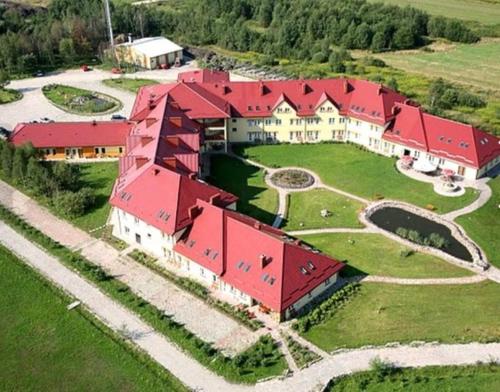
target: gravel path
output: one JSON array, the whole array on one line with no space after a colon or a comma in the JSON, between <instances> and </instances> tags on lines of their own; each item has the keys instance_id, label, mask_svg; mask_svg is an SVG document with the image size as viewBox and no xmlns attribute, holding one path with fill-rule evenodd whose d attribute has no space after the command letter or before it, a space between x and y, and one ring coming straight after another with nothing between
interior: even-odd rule
<instances>
[{"instance_id":1,"label":"gravel path","mask_svg":"<svg viewBox=\"0 0 500 392\"><path fill-rule=\"evenodd\" d=\"M338 233L351 233L355 234L372 233L377 233L376 228L370 227L366 227L364 228L328 228L310 229L290 231L286 233L294 236L305 235L317 234Z\"/></svg>"},{"instance_id":2,"label":"gravel path","mask_svg":"<svg viewBox=\"0 0 500 392\"><path fill-rule=\"evenodd\" d=\"M480 274L471 276L452 278L420 278L416 279L408 278L402 278L382 276L373 275L363 276L357 276L345 279L348 281L357 281L379 283L383 283L403 285L458 285L479 283L488 279L486 276Z\"/></svg>"},{"instance_id":3,"label":"gravel path","mask_svg":"<svg viewBox=\"0 0 500 392\"><path fill-rule=\"evenodd\" d=\"M136 261L122 254L117 250L106 243L93 237L63 220L56 217L49 211L22 193L0 180L0 202L38 229L55 240L72 249L80 251L90 261L102 267L109 273L129 286L134 292L166 313L173 316L175 320L186 326L190 331L219 348L229 355L233 355L247 348L258 339L259 334L249 330L231 318L209 306L199 299L180 289L172 283Z\"/></svg>"}]
</instances>

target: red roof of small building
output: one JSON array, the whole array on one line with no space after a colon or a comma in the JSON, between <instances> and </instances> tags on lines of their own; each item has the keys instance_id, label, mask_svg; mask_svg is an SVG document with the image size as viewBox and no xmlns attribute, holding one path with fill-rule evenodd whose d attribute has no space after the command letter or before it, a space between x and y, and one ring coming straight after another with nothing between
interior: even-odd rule
<instances>
[{"instance_id":1,"label":"red roof of small building","mask_svg":"<svg viewBox=\"0 0 500 392\"><path fill-rule=\"evenodd\" d=\"M103 146L124 146L126 137L134 125L134 122L124 121L96 121L92 122L65 122L43 123L21 123L16 126L10 139L14 145L21 145L30 141L36 148L86 147Z\"/></svg>"}]
</instances>

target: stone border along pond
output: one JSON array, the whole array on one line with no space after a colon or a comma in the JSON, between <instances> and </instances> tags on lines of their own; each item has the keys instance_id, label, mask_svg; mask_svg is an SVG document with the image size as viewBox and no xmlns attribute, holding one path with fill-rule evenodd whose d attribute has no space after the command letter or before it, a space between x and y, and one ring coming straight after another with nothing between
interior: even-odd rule
<instances>
[{"instance_id":1,"label":"stone border along pond","mask_svg":"<svg viewBox=\"0 0 500 392\"><path fill-rule=\"evenodd\" d=\"M307 188L313 185L315 181L313 176L309 173L305 171L297 169L282 169L275 172L270 176L270 180L274 186L286 189L302 189Z\"/></svg>"},{"instance_id":2,"label":"stone border along pond","mask_svg":"<svg viewBox=\"0 0 500 392\"><path fill-rule=\"evenodd\" d=\"M471 264L484 270L490 267L485 256L480 249L463 231L459 226L442 218L438 215L404 203L392 201L382 201L382 202L374 204L365 209L360 215L361 221L369 226L374 225L387 232L395 239L405 242L412 247L424 251L430 252L438 256L464 266L470 267ZM415 230L424 236L428 236L432 233L436 233L443 237L447 240L448 244L446 248L440 249L415 243L401 237L395 233L398 227L402 227L411 230Z\"/></svg>"}]
</instances>

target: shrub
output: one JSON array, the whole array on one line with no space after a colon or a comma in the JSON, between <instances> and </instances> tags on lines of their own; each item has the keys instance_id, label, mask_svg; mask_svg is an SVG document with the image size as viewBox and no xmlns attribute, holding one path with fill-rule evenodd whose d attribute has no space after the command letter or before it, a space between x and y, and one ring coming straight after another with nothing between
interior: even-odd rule
<instances>
[{"instance_id":1,"label":"shrub","mask_svg":"<svg viewBox=\"0 0 500 392\"><path fill-rule=\"evenodd\" d=\"M325 63L328 61L328 57L327 53L323 52L316 52L312 57L312 62L317 63Z\"/></svg>"},{"instance_id":2,"label":"shrub","mask_svg":"<svg viewBox=\"0 0 500 392\"><path fill-rule=\"evenodd\" d=\"M377 356L370 361L370 368L376 375L376 376L380 382L381 381L391 374L392 374L395 368L394 367L392 363L385 361L381 359Z\"/></svg>"},{"instance_id":3,"label":"shrub","mask_svg":"<svg viewBox=\"0 0 500 392\"><path fill-rule=\"evenodd\" d=\"M402 258L406 258L414 254L414 251L410 249L402 249L400 252L400 257Z\"/></svg>"}]
</instances>

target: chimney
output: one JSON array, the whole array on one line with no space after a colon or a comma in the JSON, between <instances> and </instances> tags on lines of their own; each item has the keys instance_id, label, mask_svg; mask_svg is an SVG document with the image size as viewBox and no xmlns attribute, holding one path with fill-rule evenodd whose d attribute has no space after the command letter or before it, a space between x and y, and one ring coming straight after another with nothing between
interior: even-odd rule
<instances>
[{"instance_id":1,"label":"chimney","mask_svg":"<svg viewBox=\"0 0 500 392\"><path fill-rule=\"evenodd\" d=\"M223 95L225 95L231 92L231 90L229 86L225 85L224 84L222 89Z\"/></svg>"},{"instance_id":2,"label":"chimney","mask_svg":"<svg viewBox=\"0 0 500 392\"><path fill-rule=\"evenodd\" d=\"M196 180L196 173L189 173L188 176L189 179L192 180Z\"/></svg>"},{"instance_id":3,"label":"chimney","mask_svg":"<svg viewBox=\"0 0 500 392\"><path fill-rule=\"evenodd\" d=\"M383 87L381 83L378 87L377 94L380 95L383 93Z\"/></svg>"},{"instance_id":4,"label":"chimney","mask_svg":"<svg viewBox=\"0 0 500 392\"><path fill-rule=\"evenodd\" d=\"M97 125L97 121L95 120L96 119L92 120L92 125L95 126Z\"/></svg>"},{"instance_id":5,"label":"chimney","mask_svg":"<svg viewBox=\"0 0 500 392\"><path fill-rule=\"evenodd\" d=\"M189 219L192 220L196 218L196 217L200 215L201 211L199 207L195 205L194 205L190 207L189 206L188 213Z\"/></svg>"},{"instance_id":6,"label":"chimney","mask_svg":"<svg viewBox=\"0 0 500 392\"><path fill-rule=\"evenodd\" d=\"M167 157L163 158L163 161L167 167L169 167L173 169L176 169L177 163L177 159L174 157Z\"/></svg>"},{"instance_id":7,"label":"chimney","mask_svg":"<svg viewBox=\"0 0 500 392\"><path fill-rule=\"evenodd\" d=\"M149 159L145 157L135 157L135 159L136 167L139 168L141 167L149 161Z\"/></svg>"},{"instance_id":8,"label":"chimney","mask_svg":"<svg viewBox=\"0 0 500 392\"><path fill-rule=\"evenodd\" d=\"M400 108L395 105L391 108L391 111L392 115L396 115L400 112Z\"/></svg>"},{"instance_id":9,"label":"chimney","mask_svg":"<svg viewBox=\"0 0 500 392\"><path fill-rule=\"evenodd\" d=\"M217 193L213 195L210 198L209 202L213 205L217 205L217 203L220 199L221 195L220 193Z\"/></svg>"},{"instance_id":10,"label":"chimney","mask_svg":"<svg viewBox=\"0 0 500 392\"><path fill-rule=\"evenodd\" d=\"M146 145L153 140L153 137L149 136L141 136L141 145L144 146Z\"/></svg>"},{"instance_id":11,"label":"chimney","mask_svg":"<svg viewBox=\"0 0 500 392\"><path fill-rule=\"evenodd\" d=\"M174 125L178 127L182 127L182 118L178 116L174 117L169 117L169 121Z\"/></svg>"},{"instance_id":12,"label":"chimney","mask_svg":"<svg viewBox=\"0 0 500 392\"><path fill-rule=\"evenodd\" d=\"M262 229L261 228L261 223L257 221L255 221L254 224L254 228L258 230Z\"/></svg>"},{"instance_id":13,"label":"chimney","mask_svg":"<svg viewBox=\"0 0 500 392\"><path fill-rule=\"evenodd\" d=\"M347 79L344 79L343 84L344 95L345 94L346 94L350 92L350 85Z\"/></svg>"},{"instance_id":14,"label":"chimney","mask_svg":"<svg viewBox=\"0 0 500 392\"><path fill-rule=\"evenodd\" d=\"M155 176L159 174L160 172L160 170L156 168L155 168L153 173L154 173Z\"/></svg>"},{"instance_id":15,"label":"chimney","mask_svg":"<svg viewBox=\"0 0 500 392\"><path fill-rule=\"evenodd\" d=\"M309 93L310 91L310 89L307 83L303 82L301 84L301 90L303 95L305 95Z\"/></svg>"},{"instance_id":16,"label":"chimney","mask_svg":"<svg viewBox=\"0 0 500 392\"><path fill-rule=\"evenodd\" d=\"M259 260L260 268L262 269L270 263L271 259L267 257L263 254L262 254L260 255L259 256Z\"/></svg>"},{"instance_id":17,"label":"chimney","mask_svg":"<svg viewBox=\"0 0 500 392\"><path fill-rule=\"evenodd\" d=\"M262 80L261 82L260 80L259 85L259 91L261 96L265 95L266 91L265 86Z\"/></svg>"},{"instance_id":18,"label":"chimney","mask_svg":"<svg viewBox=\"0 0 500 392\"><path fill-rule=\"evenodd\" d=\"M133 42L133 38L131 33L129 33L128 36L128 43L132 43Z\"/></svg>"},{"instance_id":19,"label":"chimney","mask_svg":"<svg viewBox=\"0 0 500 392\"><path fill-rule=\"evenodd\" d=\"M298 246L302 245L301 244L301 240L299 239L295 239L293 243Z\"/></svg>"},{"instance_id":20,"label":"chimney","mask_svg":"<svg viewBox=\"0 0 500 392\"><path fill-rule=\"evenodd\" d=\"M155 118L146 118L146 127L148 128L157 121Z\"/></svg>"},{"instance_id":21,"label":"chimney","mask_svg":"<svg viewBox=\"0 0 500 392\"><path fill-rule=\"evenodd\" d=\"M155 96L154 94L150 94L148 103L150 111L151 110L153 110L156 106L154 102Z\"/></svg>"}]
</instances>

